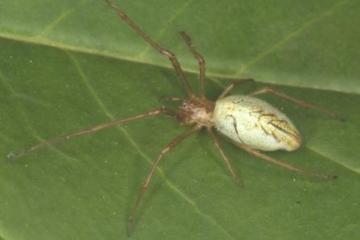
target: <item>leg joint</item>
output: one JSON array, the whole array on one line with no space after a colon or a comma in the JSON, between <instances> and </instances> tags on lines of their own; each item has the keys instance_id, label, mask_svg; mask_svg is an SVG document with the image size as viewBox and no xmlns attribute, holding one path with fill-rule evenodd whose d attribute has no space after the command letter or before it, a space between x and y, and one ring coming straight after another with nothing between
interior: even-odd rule
<instances>
[{"instance_id":1,"label":"leg joint","mask_svg":"<svg viewBox=\"0 0 360 240\"><path fill-rule=\"evenodd\" d=\"M171 147L172 146L167 146L163 149L162 150L160 154L163 155L170 151Z\"/></svg>"},{"instance_id":2,"label":"leg joint","mask_svg":"<svg viewBox=\"0 0 360 240\"><path fill-rule=\"evenodd\" d=\"M175 58L175 54L168 50L164 48L161 48L160 51L161 53L170 59L174 59Z\"/></svg>"},{"instance_id":3,"label":"leg joint","mask_svg":"<svg viewBox=\"0 0 360 240\"><path fill-rule=\"evenodd\" d=\"M206 63L204 58L202 58L204 57L199 54L197 54L197 57L198 63L202 65Z\"/></svg>"}]
</instances>

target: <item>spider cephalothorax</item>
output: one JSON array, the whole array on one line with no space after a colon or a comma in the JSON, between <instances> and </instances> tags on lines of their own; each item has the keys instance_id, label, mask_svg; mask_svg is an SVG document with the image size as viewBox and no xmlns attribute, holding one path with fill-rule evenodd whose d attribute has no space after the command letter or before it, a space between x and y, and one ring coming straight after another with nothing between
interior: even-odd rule
<instances>
[{"instance_id":1,"label":"spider cephalothorax","mask_svg":"<svg viewBox=\"0 0 360 240\"><path fill-rule=\"evenodd\" d=\"M211 127L214 125L213 121L213 117L214 103L210 101L205 99L196 98L192 98L188 100L184 100L180 106L179 107L177 113L177 118L178 120L186 125L191 125L196 124L201 127Z\"/></svg>"}]
</instances>

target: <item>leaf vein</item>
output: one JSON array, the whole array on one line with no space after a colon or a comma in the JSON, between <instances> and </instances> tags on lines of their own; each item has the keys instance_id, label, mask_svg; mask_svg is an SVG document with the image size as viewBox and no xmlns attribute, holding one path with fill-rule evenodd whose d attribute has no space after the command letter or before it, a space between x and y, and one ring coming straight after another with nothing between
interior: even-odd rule
<instances>
[{"instance_id":1,"label":"leaf vein","mask_svg":"<svg viewBox=\"0 0 360 240\"><path fill-rule=\"evenodd\" d=\"M159 39L158 40L162 38L164 34L170 26L170 24L174 22L188 7L194 1L192 0L188 0L176 11L168 21L166 21L166 25L161 28L155 39ZM147 45L143 51L139 53L137 57L135 58L143 59L145 59L144 58L148 52L152 47L147 44Z\"/></svg>"},{"instance_id":2,"label":"leaf vein","mask_svg":"<svg viewBox=\"0 0 360 240\"><path fill-rule=\"evenodd\" d=\"M0 71L0 78L3 83L8 90L14 95L18 94L17 93L16 91L10 84L6 79L1 70ZM33 137L39 141L43 141L46 139L44 139L38 135L36 130L26 121L25 121L25 125L28 130L29 131L30 131ZM57 148L55 147L57 146L51 145L49 143L50 148L55 151L64 156L65 158L73 160L79 160L77 159L72 157ZM21 103L17 103L16 106L19 110L17 111L22 115L21 119L26 120L27 119L27 115ZM0 133L0 137L4 138L6 137L1 134ZM6 139L10 140L9 138Z\"/></svg>"},{"instance_id":3,"label":"leaf vein","mask_svg":"<svg viewBox=\"0 0 360 240\"><path fill-rule=\"evenodd\" d=\"M340 1L335 4L328 9L323 12L318 16L311 19L303 23L300 27L289 33L279 41L274 44L267 49L260 53L247 63L241 66L240 66L239 70L236 74L237 76L241 76L243 74L259 62L264 59L276 50L285 45L292 40L298 36L313 25L314 24L320 21L326 17L330 17L341 5L343 5L349 1L345 0L344 1Z\"/></svg>"},{"instance_id":4,"label":"leaf vein","mask_svg":"<svg viewBox=\"0 0 360 240\"><path fill-rule=\"evenodd\" d=\"M76 7L72 7L62 12L60 15L47 25L45 26L43 30L38 33L38 34L33 37L36 38L34 39L43 37L47 35L67 17L72 13L75 11ZM81 4L85 2L85 0L84 0L79 3Z\"/></svg>"},{"instance_id":5,"label":"leaf vein","mask_svg":"<svg viewBox=\"0 0 360 240\"><path fill-rule=\"evenodd\" d=\"M45 26L43 30L38 33L38 34L34 36L35 39L41 37L43 37L47 35L61 22L70 14L74 11L74 8L70 9L69 9L60 14L59 16L47 25Z\"/></svg>"},{"instance_id":6,"label":"leaf vein","mask_svg":"<svg viewBox=\"0 0 360 240\"><path fill-rule=\"evenodd\" d=\"M333 159L325 153L318 150L310 147L311 146L306 146L307 149L316 154L330 161L335 163L344 168L351 171L352 172L358 174L360 173L360 169L355 169L351 166L346 165L345 163L342 163Z\"/></svg>"}]
</instances>

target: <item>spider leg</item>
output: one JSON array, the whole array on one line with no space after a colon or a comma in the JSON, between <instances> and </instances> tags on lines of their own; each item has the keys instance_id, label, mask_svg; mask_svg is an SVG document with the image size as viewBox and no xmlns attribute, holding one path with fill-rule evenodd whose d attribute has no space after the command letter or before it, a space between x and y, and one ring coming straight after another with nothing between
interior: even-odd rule
<instances>
[{"instance_id":1,"label":"spider leg","mask_svg":"<svg viewBox=\"0 0 360 240\"><path fill-rule=\"evenodd\" d=\"M175 96L164 96L160 98L160 100L174 102L183 102L184 100L183 98Z\"/></svg>"},{"instance_id":2,"label":"spider leg","mask_svg":"<svg viewBox=\"0 0 360 240\"><path fill-rule=\"evenodd\" d=\"M152 164L149 172L143 184L137 197L134 205L131 211L131 214L128 221L128 234L129 236L132 232L134 226L134 222L137 210L142 199L147 190L150 183L157 167L162 159L163 159L164 155L168 153L177 145L185 139L201 129L201 128L202 127L196 126L191 129L174 138L173 140L162 149L158 157Z\"/></svg>"},{"instance_id":3,"label":"spider leg","mask_svg":"<svg viewBox=\"0 0 360 240\"><path fill-rule=\"evenodd\" d=\"M326 175L314 172L311 172L307 170L298 167L284 162L271 157L261 152L251 148L251 147L244 145L236 144L240 147L252 155L260 158L278 166L289 171L295 172L302 175L307 176L314 177L325 180L328 180L337 178L337 176L333 175Z\"/></svg>"},{"instance_id":4,"label":"spider leg","mask_svg":"<svg viewBox=\"0 0 360 240\"><path fill-rule=\"evenodd\" d=\"M184 86L185 90L187 94L190 98L194 98L195 96L194 95L191 87L181 66L174 53L173 53L167 49L166 49L161 46L142 30L141 29L138 24L137 24L118 6L111 0L105 0L112 9L114 9L117 15L136 33L143 38L146 43L147 43L157 51L164 56L167 57L172 64L177 74L180 78Z\"/></svg>"},{"instance_id":5,"label":"spider leg","mask_svg":"<svg viewBox=\"0 0 360 240\"><path fill-rule=\"evenodd\" d=\"M205 81L206 63L204 57L196 50L192 43L192 41L190 37L186 32L182 31L180 34L184 41L195 58L197 59L199 68L199 72L200 88L200 96L201 98L205 98Z\"/></svg>"},{"instance_id":6,"label":"spider leg","mask_svg":"<svg viewBox=\"0 0 360 240\"><path fill-rule=\"evenodd\" d=\"M14 160L19 158L29 153L33 152L42 148L46 146L58 143L62 141L65 141L84 135L92 134L102 130L116 126L125 124L135 120L144 119L144 118L153 117L157 116L161 114L167 113L167 109L163 108L159 108L154 110L123 119L120 119L105 123L100 124L87 128L71 133L58 136L38 143L24 150L20 151L16 153L10 153L7 158Z\"/></svg>"},{"instance_id":7,"label":"spider leg","mask_svg":"<svg viewBox=\"0 0 360 240\"><path fill-rule=\"evenodd\" d=\"M288 95L282 92L275 89L268 87L266 87L249 94L251 96L259 95L262 94L269 93L287 100L296 104L301 107L306 108L315 109L328 115L332 117L337 117L337 114L324 108L314 104L308 103L304 101Z\"/></svg>"},{"instance_id":8,"label":"spider leg","mask_svg":"<svg viewBox=\"0 0 360 240\"><path fill-rule=\"evenodd\" d=\"M219 152L224 162L224 163L232 177L234 181L237 185L242 185L241 179L235 170L232 166L230 161L227 156L226 156L218 139L211 128L208 128L208 131L211 137L216 148Z\"/></svg>"},{"instance_id":9,"label":"spider leg","mask_svg":"<svg viewBox=\"0 0 360 240\"><path fill-rule=\"evenodd\" d=\"M226 87L223 91L218 98L219 99L220 99L228 95L229 93L237 84L246 82L251 81L251 82L255 81L251 78L243 78L245 79L232 80Z\"/></svg>"}]
</instances>

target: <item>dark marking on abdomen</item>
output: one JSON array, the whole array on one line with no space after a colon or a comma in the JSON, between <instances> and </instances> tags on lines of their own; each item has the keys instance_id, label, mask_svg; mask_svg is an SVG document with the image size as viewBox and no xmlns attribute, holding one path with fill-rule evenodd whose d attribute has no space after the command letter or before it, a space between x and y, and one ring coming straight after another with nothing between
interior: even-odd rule
<instances>
[{"instance_id":1,"label":"dark marking on abdomen","mask_svg":"<svg viewBox=\"0 0 360 240\"><path fill-rule=\"evenodd\" d=\"M238 131L237 124L235 117L232 115L226 115L226 117L228 117L232 118L233 122L232 126L233 125L235 131L238 138L241 143L244 143L242 139L241 139Z\"/></svg>"}]
</instances>

